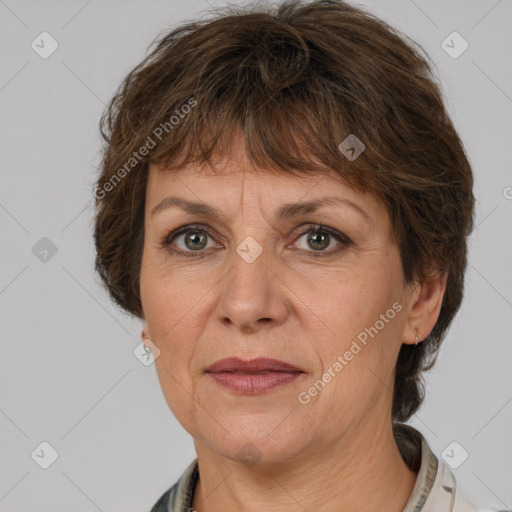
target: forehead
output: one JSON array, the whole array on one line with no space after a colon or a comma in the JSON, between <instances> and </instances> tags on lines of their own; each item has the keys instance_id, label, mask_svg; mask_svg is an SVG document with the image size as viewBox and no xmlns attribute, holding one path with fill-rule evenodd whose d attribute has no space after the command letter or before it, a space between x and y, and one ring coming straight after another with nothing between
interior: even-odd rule
<instances>
[{"instance_id":1,"label":"forehead","mask_svg":"<svg viewBox=\"0 0 512 512\"><path fill-rule=\"evenodd\" d=\"M308 189L326 180L330 182L330 186L341 184L341 189L345 188L341 178L332 172L328 175L325 171L307 174L296 171L265 169L255 169L233 163L228 163L221 167L217 165L213 168L206 166L197 167L193 166L169 170L151 165L149 167L149 177L148 184L153 185L173 187L177 190L190 189L201 189L210 190L215 187L216 193L222 193L222 189L234 191L264 190L268 188L275 190L282 188L292 190Z\"/></svg>"},{"instance_id":2,"label":"forehead","mask_svg":"<svg viewBox=\"0 0 512 512\"><path fill-rule=\"evenodd\" d=\"M358 215L365 223L374 224L376 219L388 217L383 204L370 194L356 191L344 182L342 178L333 171L322 171L307 175L303 173L270 170L252 169L234 162L229 162L213 169L206 166L199 168L190 166L176 170L169 170L156 166L150 166L146 202L147 217L151 218L160 212L169 209L181 210L191 214L211 218L235 218L243 212L250 213L260 210L270 213L279 221L319 211L326 211L329 207L340 208L350 214Z\"/></svg>"},{"instance_id":3,"label":"forehead","mask_svg":"<svg viewBox=\"0 0 512 512\"><path fill-rule=\"evenodd\" d=\"M310 183L315 183L323 177L329 176L332 180L340 181L339 175L332 170L322 165L314 155L309 154L308 159L319 164L317 168L309 173L297 170L286 170L278 168L276 164L272 167L256 167L249 156L247 146L247 141L242 130L237 130L231 136L231 142L228 147L212 156L211 163L190 164L170 169L161 165L149 164L150 178L161 183L167 182L176 184L179 180L184 185L192 181L205 184L214 183L218 186L221 182L236 187L247 181L253 186L271 182L276 186L280 185L289 186L293 181L295 187L306 186Z\"/></svg>"},{"instance_id":4,"label":"forehead","mask_svg":"<svg viewBox=\"0 0 512 512\"><path fill-rule=\"evenodd\" d=\"M241 128L236 128L228 137L230 143L215 148L214 152L210 159L211 163L190 164L169 169L162 165L149 164L148 192L150 196L164 188L200 195L206 192L208 197L214 195L221 201L233 201L237 199L247 201L259 192L267 202L276 202L284 193L295 199L307 195L310 199L312 194L321 194L328 191L354 196L369 196L369 194L359 193L341 177L345 171L340 172L328 167L314 154L306 149L296 158L308 160L314 167L309 171L279 168L275 160L267 155L255 155L249 150L247 136ZM253 159L259 159L261 167L257 167ZM344 160L340 158L340 170ZM206 154L200 153L203 159Z\"/></svg>"},{"instance_id":5,"label":"forehead","mask_svg":"<svg viewBox=\"0 0 512 512\"><path fill-rule=\"evenodd\" d=\"M295 170L256 168L244 161L230 159L215 163L213 167L206 164L200 166L188 165L183 167L170 169L156 164L149 164L148 194L152 196L158 195L165 188L167 193L171 189L177 192L202 193L206 192L209 196L214 195L219 198L232 199L253 194L258 191L269 198L273 197L282 193L300 195L321 191L331 191L363 197L370 194L358 192L344 181L343 176L331 169L319 166L317 170L307 172Z\"/></svg>"}]
</instances>

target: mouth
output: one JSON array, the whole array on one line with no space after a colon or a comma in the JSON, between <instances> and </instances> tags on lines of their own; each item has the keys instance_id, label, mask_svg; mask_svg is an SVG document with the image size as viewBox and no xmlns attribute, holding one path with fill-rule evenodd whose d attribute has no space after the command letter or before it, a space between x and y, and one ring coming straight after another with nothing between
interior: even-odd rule
<instances>
[{"instance_id":1,"label":"mouth","mask_svg":"<svg viewBox=\"0 0 512 512\"><path fill-rule=\"evenodd\" d=\"M283 361L266 358L261 358L245 361L238 358L226 358L218 361L209 367L205 373L211 377L217 384L237 394L248 395L253 395L265 393L292 382L305 373L299 368Z\"/></svg>"}]
</instances>

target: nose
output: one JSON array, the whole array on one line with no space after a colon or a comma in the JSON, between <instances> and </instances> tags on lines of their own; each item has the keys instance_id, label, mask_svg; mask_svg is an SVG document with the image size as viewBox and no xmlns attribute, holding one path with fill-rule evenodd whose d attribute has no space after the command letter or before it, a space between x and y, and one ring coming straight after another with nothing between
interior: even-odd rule
<instances>
[{"instance_id":1,"label":"nose","mask_svg":"<svg viewBox=\"0 0 512 512\"><path fill-rule=\"evenodd\" d=\"M247 333L254 333L262 329L267 329L281 324L285 321L290 310L290 305L287 295L287 288L273 269L269 267L263 254L251 262L246 261L237 254L234 258L234 263L226 276L223 284L220 288L219 299L217 307L217 313L219 320L229 326L235 326L241 331Z\"/></svg>"}]
</instances>

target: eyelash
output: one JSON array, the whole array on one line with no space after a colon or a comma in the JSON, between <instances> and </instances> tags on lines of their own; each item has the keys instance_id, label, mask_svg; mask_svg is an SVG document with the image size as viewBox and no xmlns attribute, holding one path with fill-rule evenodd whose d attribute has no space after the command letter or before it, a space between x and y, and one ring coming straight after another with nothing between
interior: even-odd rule
<instances>
[{"instance_id":1,"label":"eyelash","mask_svg":"<svg viewBox=\"0 0 512 512\"><path fill-rule=\"evenodd\" d=\"M341 246L333 250L325 251L306 251L314 257L326 257L335 254L352 243L350 239L345 235L321 223L317 224L311 224L307 225L305 230L297 237L297 240L306 234L313 232L317 234L327 235L331 236L340 242ZM160 241L160 247L166 250L179 235L185 234L191 231L199 231L207 233L210 237L214 238L214 234L210 228L206 226L193 224L184 226L164 236ZM203 251L184 251L173 249L174 252L185 257L197 258L204 256Z\"/></svg>"}]
</instances>

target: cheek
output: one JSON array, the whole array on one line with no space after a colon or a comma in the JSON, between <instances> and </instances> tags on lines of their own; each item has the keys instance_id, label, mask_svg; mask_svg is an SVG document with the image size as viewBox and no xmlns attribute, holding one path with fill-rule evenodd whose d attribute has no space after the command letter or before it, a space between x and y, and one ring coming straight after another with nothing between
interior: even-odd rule
<instances>
[{"instance_id":1,"label":"cheek","mask_svg":"<svg viewBox=\"0 0 512 512\"><path fill-rule=\"evenodd\" d=\"M195 396L194 387L194 380L191 370L191 364L195 351L200 319L198 301L201 295L197 293L188 294L175 280L171 283L158 276L150 279L148 275L144 285L144 293L141 285L141 295L144 295L143 305L149 336L161 351L155 362L155 366L162 391L169 408L181 424L190 431L194 424L192 416L191 397Z\"/></svg>"},{"instance_id":2,"label":"cheek","mask_svg":"<svg viewBox=\"0 0 512 512\"><path fill-rule=\"evenodd\" d=\"M319 293L315 293L314 301L310 305L308 314L313 322L316 317L323 335L319 333L317 337L311 338L311 342L321 361L325 371L337 361L339 356L346 362L343 371L346 375L348 367L355 372L354 378L360 379L363 374L369 374L369 369L373 369L377 374L386 373L389 367L393 367L395 351L400 344L400 336L403 320L399 311L403 310L401 290L395 281L400 282L394 274L393 269L376 266L338 281L333 281Z\"/></svg>"},{"instance_id":3,"label":"cheek","mask_svg":"<svg viewBox=\"0 0 512 512\"><path fill-rule=\"evenodd\" d=\"M204 353L210 351L210 346L201 346L199 342L205 330L205 325L212 315L214 286L196 276L190 276L188 272L172 272L148 271L141 272L141 296L145 319L150 337L160 350L160 355L156 362L156 368L163 377L162 381L164 393L175 393L178 387L183 386L191 393L197 376L200 361L210 359ZM166 371L169 375L165 376Z\"/></svg>"},{"instance_id":4,"label":"cheek","mask_svg":"<svg viewBox=\"0 0 512 512\"><path fill-rule=\"evenodd\" d=\"M204 288L200 280L191 278L187 272L162 270L148 257L142 263L140 287L142 307L149 331L154 338L163 340L174 331L180 328L180 324L187 323L187 317L199 304L204 293Z\"/></svg>"},{"instance_id":5,"label":"cheek","mask_svg":"<svg viewBox=\"0 0 512 512\"><path fill-rule=\"evenodd\" d=\"M186 345L180 342L180 331L181 325L186 319L186 301L182 300L180 287L173 283L168 283L165 278L143 266L141 273L141 299L145 322L147 326L148 335L161 352L155 363L157 369L162 376L165 370L174 375L177 369L183 368L183 362L186 357Z\"/></svg>"},{"instance_id":6,"label":"cheek","mask_svg":"<svg viewBox=\"0 0 512 512\"><path fill-rule=\"evenodd\" d=\"M328 332L343 339L349 338L355 335L362 329L367 326L368 322L380 311L382 302L383 304L387 295L380 286L373 286L373 280L366 275L357 275L353 274L338 280L332 280L321 288L315 291L314 300L310 301L310 315L318 317L329 328Z\"/></svg>"}]
</instances>

